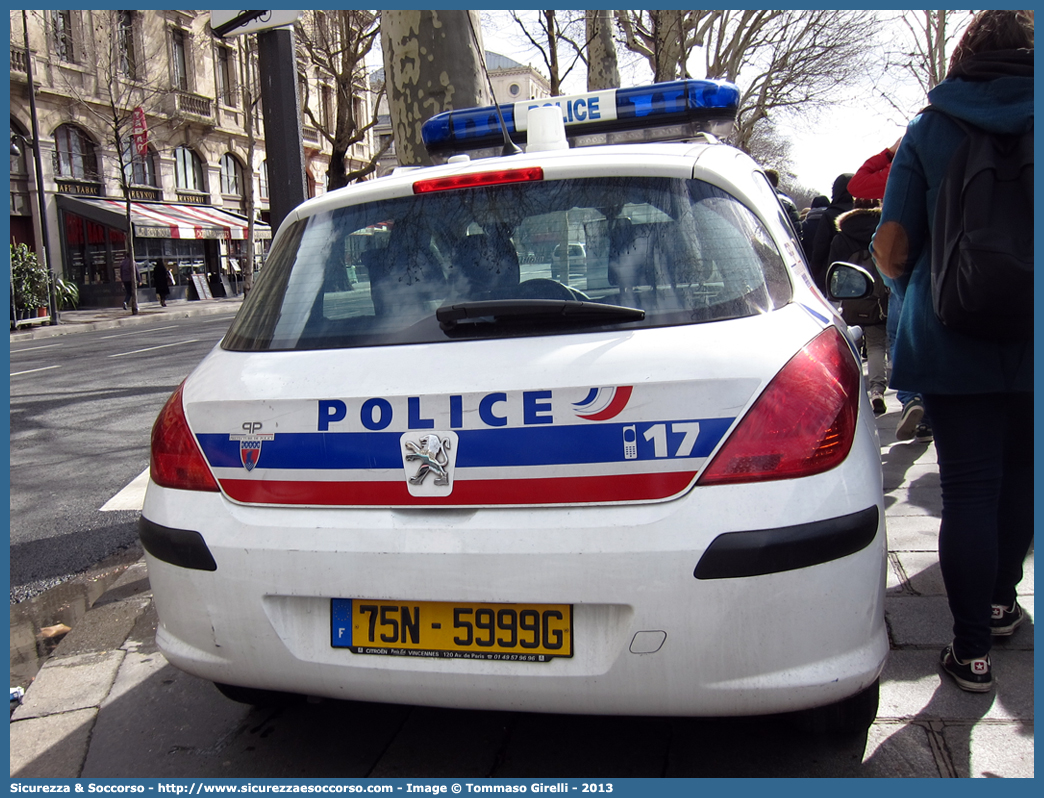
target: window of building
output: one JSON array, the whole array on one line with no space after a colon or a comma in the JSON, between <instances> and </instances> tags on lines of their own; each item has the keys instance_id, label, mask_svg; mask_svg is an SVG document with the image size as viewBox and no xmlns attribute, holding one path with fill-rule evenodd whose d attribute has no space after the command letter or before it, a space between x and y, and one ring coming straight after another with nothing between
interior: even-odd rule
<instances>
[{"instance_id":1,"label":"window of building","mask_svg":"<svg viewBox=\"0 0 1044 798\"><path fill-rule=\"evenodd\" d=\"M177 189L191 191L202 192L206 191L201 160L193 151L186 147L176 147L174 152L175 158L175 177Z\"/></svg>"},{"instance_id":2,"label":"window of building","mask_svg":"<svg viewBox=\"0 0 1044 798\"><path fill-rule=\"evenodd\" d=\"M123 160L125 173L128 184L145 186L158 187L157 173L154 154L150 149L145 155L139 154L131 137L126 137L123 149Z\"/></svg>"},{"instance_id":3,"label":"window of building","mask_svg":"<svg viewBox=\"0 0 1044 798\"><path fill-rule=\"evenodd\" d=\"M261 199L265 201L269 201L269 183L268 178L267 159L261 163L259 173L259 194Z\"/></svg>"},{"instance_id":4,"label":"window of building","mask_svg":"<svg viewBox=\"0 0 1044 798\"><path fill-rule=\"evenodd\" d=\"M116 45L117 53L117 67L121 74L132 80L137 80L139 76L138 71L138 60L134 32L136 12L122 10L116 12L117 16Z\"/></svg>"},{"instance_id":5,"label":"window of building","mask_svg":"<svg viewBox=\"0 0 1044 798\"><path fill-rule=\"evenodd\" d=\"M228 106L235 106L234 79L235 70L234 65L234 53L230 48L223 46L218 46L216 71L217 85L217 97L219 101Z\"/></svg>"},{"instance_id":6,"label":"window of building","mask_svg":"<svg viewBox=\"0 0 1044 798\"><path fill-rule=\"evenodd\" d=\"M307 76L304 72L298 70L298 84L299 102L302 113L307 106L309 95L309 90Z\"/></svg>"},{"instance_id":7,"label":"window of building","mask_svg":"<svg viewBox=\"0 0 1044 798\"><path fill-rule=\"evenodd\" d=\"M83 131L71 124L67 124L59 127L55 132L54 170L57 177L93 181L100 181L100 173L95 145Z\"/></svg>"},{"instance_id":8,"label":"window of building","mask_svg":"<svg viewBox=\"0 0 1044 798\"><path fill-rule=\"evenodd\" d=\"M11 148L10 163L10 174L16 176L22 177L28 175L27 160L27 151L29 148L26 143L27 139L12 118L10 132L12 145L18 145Z\"/></svg>"},{"instance_id":9,"label":"window of building","mask_svg":"<svg viewBox=\"0 0 1044 798\"><path fill-rule=\"evenodd\" d=\"M54 51L60 60L72 63L77 63L77 53L75 48L73 24L73 10L56 10L51 12Z\"/></svg>"},{"instance_id":10,"label":"window of building","mask_svg":"<svg viewBox=\"0 0 1044 798\"><path fill-rule=\"evenodd\" d=\"M331 133L334 129L333 93L330 86L324 84L321 88L320 100L321 104L320 112L324 128Z\"/></svg>"},{"instance_id":11,"label":"window of building","mask_svg":"<svg viewBox=\"0 0 1044 798\"><path fill-rule=\"evenodd\" d=\"M221 186L222 194L242 197L242 167L234 156L227 152L221 159Z\"/></svg>"},{"instance_id":12,"label":"window of building","mask_svg":"<svg viewBox=\"0 0 1044 798\"><path fill-rule=\"evenodd\" d=\"M174 28L171 32L171 39L172 49L171 53L172 65L172 76L174 87L183 91L189 91L189 83L186 50L186 35L184 31Z\"/></svg>"},{"instance_id":13,"label":"window of building","mask_svg":"<svg viewBox=\"0 0 1044 798\"><path fill-rule=\"evenodd\" d=\"M521 91L520 85L516 83L512 83L509 87L509 91L510 95L514 97L519 95Z\"/></svg>"}]
</instances>

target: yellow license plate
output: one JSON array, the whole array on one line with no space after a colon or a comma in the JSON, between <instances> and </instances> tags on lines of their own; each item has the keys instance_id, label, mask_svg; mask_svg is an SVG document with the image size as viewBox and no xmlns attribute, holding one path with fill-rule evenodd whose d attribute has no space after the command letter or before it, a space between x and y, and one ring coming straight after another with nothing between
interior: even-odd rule
<instances>
[{"instance_id":1,"label":"yellow license plate","mask_svg":"<svg viewBox=\"0 0 1044 798\"><path fill-rule=\"evenodd\" d=\"M353 653L425 657L535 662L546 662L555 657L572 657L572 605L423 602L352 599L333 599L331 607L332 647L350 649Z\"/></svg>"}]
</instances>

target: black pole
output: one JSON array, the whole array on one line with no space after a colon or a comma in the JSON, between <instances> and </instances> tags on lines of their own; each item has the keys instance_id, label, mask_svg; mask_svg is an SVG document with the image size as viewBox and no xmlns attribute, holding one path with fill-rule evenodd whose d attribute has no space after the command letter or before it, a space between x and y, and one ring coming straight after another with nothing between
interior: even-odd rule
<instances>
[{"instance_id":1,"label":"black pole","mask_svg":"<svg viewBox=\"0 0 1044 798\"><path fill-rule=\"evenodd\" d=\"M270 187L270 205L271 227L274 232L295 207L305 200L305 170L301 126L301 113L298 89L293 28L277 28L258 32L258 50L260 83L265 129L266 154Z\"/></svg>"},{"instance_id":2,"label":"black pole","mask_svg":"<svg viewBox=\"0 0 1044 798\"><path fill-rule=\"evenodd\" d=\"M50 276L48 282L50 325L58 324L58 312L53 281L54 275L51 269L51 262L49 250L49 238L43 180L43 176L36 104L35 99L35 86L32 65L32 57L29 44L26 10L21 10L27 74L33 144L32 148L34 155L41 234L43 243L44 264Z\"/></svg>"}]
</instances>

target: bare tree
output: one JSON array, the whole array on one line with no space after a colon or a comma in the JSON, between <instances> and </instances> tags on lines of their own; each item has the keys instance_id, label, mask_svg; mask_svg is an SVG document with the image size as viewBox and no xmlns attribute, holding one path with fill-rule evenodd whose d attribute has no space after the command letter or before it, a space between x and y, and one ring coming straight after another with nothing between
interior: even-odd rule
<instances>
[{"instance_id":1,"label":"bare tree","mask_svg":"<svg viewBox=\"0 0 1044 798\"><path fill-rule=\"evenodd\" d=\"M741 97L734 142L745 150L756 124L776 112L799 109L804 113L812 113L829 105L866 75L872 64L871 42L878 26L876 17L868 11L815 10L811 11L754 11L722 12L709 33L704 53L706 77L730 80L740 86Z\"/></svg>"},{"instance_id":2,"label":"bare tree","mask_svg":"<svg viewBox=\"0 0 1044 798\"><path fill-rule=\"evenodd\" d=\"M703 62L701 77L724 79L736 83L741 88L741 100L733 142L747 150L756 125L776 112L799 108L806 114L830 104L870 68L872 41L879 23L872 11L849 11L721 10L717 11L617 11L617 17L628 48L646 56L658 81L691 76L698 50Z\"/></svg>"},{"instance_id":3,"label":"bare tree","mask_svg":"<svg viewBox=\"0 0 1044 798\"><path fill-rule=\"evenodd\" d=\"M585 19L587 79L587 87L589 91L594 91L619 87L621 83L616 46L613 36L614 29L611 12L603 10L587 10Z\"/></svg>"},{"instance_id":4,"label":"bare tree","mask_svg":"<svg viewBox=\"0 0 1044 798\"><path fill-rule=\"evenodd\" d=\"M397 157L401 165L426 165L432 163L420 135L422 123L435 114L452 109L487 105L489 100L485 84L478 12L462 10L441 11L401 10L382 11L381 37L387 92Z\"/></svg>"},{"instance_id":5,"label":"bare tree","mask_svg":"<svg viewBox=\"0 0 1044 798\"><path fill-rule=\"evenodd\" d=\"M332 10L328 11L305 11L299 25L298 45L307 62L315 65L317 75L328 79L333 83L335 100L331 109L324 107L327 100L320 95L318 109L307 95L302 104L308 121L333 148L327 175L327 190L334 190L375 172L379 158L387 146L358 165L349 166L349 153L354 145L365 141L378 120L377 111L383 86L378 89L378 94L370 103L361 100L370 93L365 62L380 37L380 12L363 10Z\"/></svg>"},{"instance_id":6,"label":"bare tree","mask_svg":"<svg viewBox=\"0 0 1044 798\"><path fill-rule=\"evenodd\" d=\"M883 69L874 86L874 93L889 104L901 120L906 120L919 108L924 106L926 94L946 77L949 59L956 44L975 12L947 10L907 10L887 22L896 32L891 44L883 51ZM912 92L907 88L911 79L918 90Z\"/></svg>"},{"instance_id":7,"label":"bare tree","mask_svg":"<svg viewBox=\"0 0 1044 798\"><path fill-rule=\"evenodd\" d=\"M655 82L669 81L681 77L690 77L687 66L688 55L694 48L703 46L705 37L709 29L724 12L703 10L653 10L637 11L617 10L615 14L627 49L640 55L647 60Z\"/></svg>"},{"instance_id":8,"label":"bare tree","mask_svg":"<svg viewBox=\"0 0 1044 798\"><path fill-rule=\"evenodd\" d=\"M250 37L244 39L240 64L240 81L244 113L244 128L247 139L247 162L250 173L250 187L246 194L247 236L244 247L245 263L241 264L244 294L248 293L252 287L255 258L255 193L253 189L253 165L257 142L257 123L259 119L260 84L258 72L256 38Z\"/></svg>"},{"instance_id":9,"label":"bare tree","mask_svg":"<svg viewBox=\"0 0 1044 798\"><path fill-rule=\"evenodd\" d=\"M562 95L562 83L579 64L584 63L587 42L585 30L586 11L573 11L540 10L531 12L510 11L511 16L526 40L537 50L549 74L550 94L554 96Z\"/></svg>"}]
</instances>

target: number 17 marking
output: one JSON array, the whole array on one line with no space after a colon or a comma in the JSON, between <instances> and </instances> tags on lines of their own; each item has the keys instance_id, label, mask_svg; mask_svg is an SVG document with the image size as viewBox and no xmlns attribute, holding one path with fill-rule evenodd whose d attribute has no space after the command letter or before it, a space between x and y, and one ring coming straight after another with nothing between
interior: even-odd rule
<instances>
[{"instance_id":1,"label":"number 17 marking","mask_svg":"<svg viewBox=\"0 0 1044 798\"><path fill-rule=\"evenodd\" d=\"M699 422L676 422L671 424L671 435L683 434L683 437L673 457L686 457L690 456L694 448L699 432ZM668 457L667 424L654 424L644 432L643 436L646 441L652 441L654 446L654 456L658 458Z\"/></svg>"}]
</instances>

